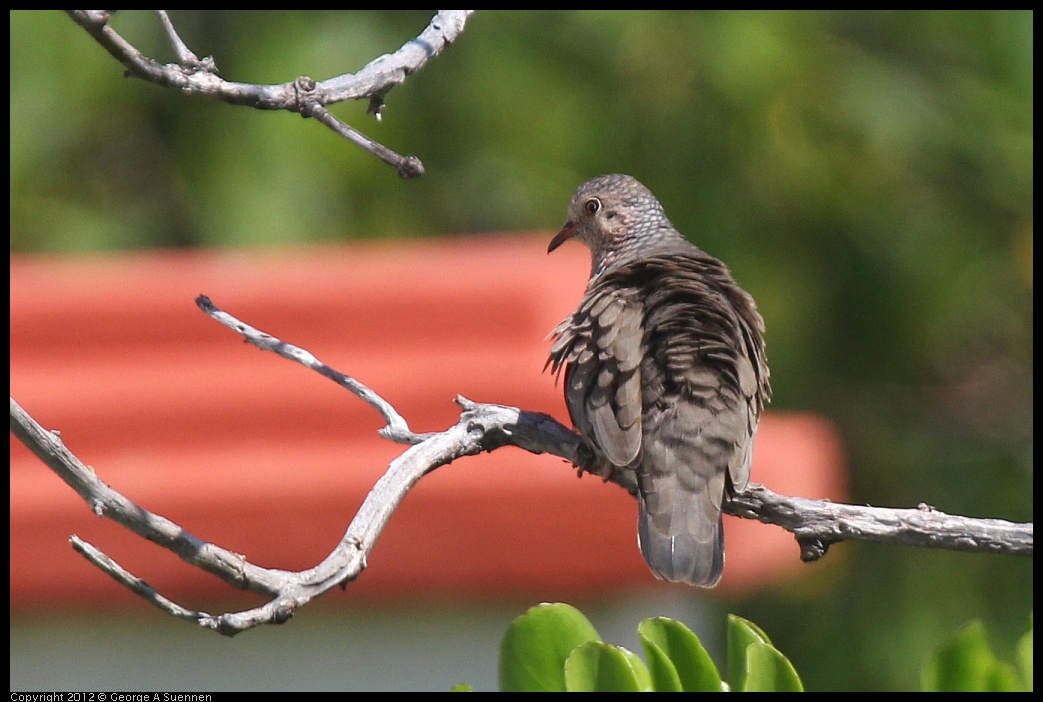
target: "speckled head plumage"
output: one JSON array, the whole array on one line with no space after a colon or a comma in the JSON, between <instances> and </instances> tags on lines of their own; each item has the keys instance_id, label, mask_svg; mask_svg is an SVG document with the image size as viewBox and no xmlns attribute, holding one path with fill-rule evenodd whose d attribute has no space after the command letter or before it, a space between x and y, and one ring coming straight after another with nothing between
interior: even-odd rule
<instances>
[{"instance_id":1,"label":"speckled head plumage","mask_svg":"<svg viewBox=\"0 0 1043 702\"><path fill-rule=\"evenodd\" d=\"M579 186L570 201L566 224L550 243L548 251L552 251L569 239L575 239L590 247L592 254L592 277L623 263L654 253L666 252L689 246L667 218L661 204L648 188L631 176L623 174L608 174L591 179Z\"/></svg>"}]
</instances>

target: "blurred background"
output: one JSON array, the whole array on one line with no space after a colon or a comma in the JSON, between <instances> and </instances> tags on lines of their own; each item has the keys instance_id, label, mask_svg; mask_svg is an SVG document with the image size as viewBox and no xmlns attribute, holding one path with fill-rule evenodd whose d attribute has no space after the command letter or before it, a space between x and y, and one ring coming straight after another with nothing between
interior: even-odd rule
<instances>
[{"instance_id":1,"label":"blurred background","mask_svg":"<svg viewBox=\"0 0 1043 702\"><path fill-rule=\"evenodd\" d=\"M852 502L905 508L924 502L951 514L1032 521L1033 16L1031 12L525 12L477 12L458 41L389 94L382 122L365 115L365 102L336 105L333 112L390 149L422 158L427 175L412 182L316 123L185 95L123 76L123 68L62 12L12 11L11 17L11 253L69 254L176 247L255 248L533 230L557 231L576 185L606 171L631 173L657 194L675 225L699 246L727 262L766 317L775 410L810 410L832 418L843 434ZM827 556L833 567L744 595L693 593L712 646L733 611L761 625L813 690L915 690L926 653L972 618L982 618L1000 656L1008 660L1032 608L1032 559L843 543ZM437 690L459 681L495 685L495 645L510 619L533 603L447 602L420 617L412 607L352 610L349 597L338 596L322 617L222 641L142 607L134 618L92 621L84 611L12 616L12 689L53 687L55 665L88 672L101 651L156 667L155 685L179 679L166 655L148 652L153 635L174 636L187 666L227 654L227 665L269 666L245 639L297 650L342 650L351 669L417 662L416 686ZM432 11L246 12L171 12L182 37L198 56L213 55L224 79L277 84L304 74L320 79L357 70L378 55L394 51L428 25ZM576 601L610 642L631 646L638 620L624 601ZM148 56L174 61L151 12L119 12L112 25ZM689 602L675 599L645 602L640 616L685 616ZM365 646L367 633L400 629L402 649L375 651ZM484 664L488 677L453 670L448 650ZM420 621L442 641L436 650L417 644L410 632ZM331 687L374 686L373 679L332 677ZM292 664L302 676L315 658L303 657ZM110 650L90 634L105 628ZM43 650L59 639L53 665Z\"/></svg>"}]
</instances>

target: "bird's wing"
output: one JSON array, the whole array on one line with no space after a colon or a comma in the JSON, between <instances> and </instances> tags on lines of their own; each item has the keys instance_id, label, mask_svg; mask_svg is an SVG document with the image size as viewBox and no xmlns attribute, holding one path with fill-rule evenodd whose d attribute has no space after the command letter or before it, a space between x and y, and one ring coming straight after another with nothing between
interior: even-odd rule
<instances>
[{"instance_id":1,"label":"bird's wing","mask_svg":"<svg viewBox=\"0 0 1043 702\"><path fill-rule=\"evenodd\" d=\"M642 308L634 299L632 290L596 286L588 291L576 312L558 326L548 363L556 373L565 364L565 398L574 426L612 465L626 467L636 464L641 452L642 399L640 369L642 354Z\"/></svg>"}]
</instances>

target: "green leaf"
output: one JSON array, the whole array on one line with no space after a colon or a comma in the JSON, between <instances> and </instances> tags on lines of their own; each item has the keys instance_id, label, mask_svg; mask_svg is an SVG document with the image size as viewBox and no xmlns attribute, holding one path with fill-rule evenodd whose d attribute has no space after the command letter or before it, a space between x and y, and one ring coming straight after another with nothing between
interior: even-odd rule
<instances>
[{"instance_id":1,"label":"green leaf","mask_svg":"<svg viewBox=\"0 0 1043 702\"><path fill-rule=\"evenodd\" d=\"M474 692L473 686L469 684L465 683L459 683L449 689L449 692Z\"/></svg>"},{"instance_id":2,"label":"green leaf","mask_svg":"<svg viewBox=\"0 0 1043 702\"><path fill-rule=\"evenodd\" d=\"M650 673L648 668L638 655L623 647L619 647L627 659L636 680L641 691L649 692L653 690Z\"/></svg>"},{"instance_id":3,"label":"green leaf","mask_svg":"<svg viewBox=\"0 0 1043 702\"><path fill-rule=\"evenodd\" d=\"M945 691L949 692L1016 691L1022 689L1013 666L1002 662L996 658L988 644L983 624L976 619L950 640L940 646L924 667L923 686L926 691Z\"/></svg>"},{"instance_id":4,"label":"green leaf","mask_svg":"<svg viewBox=\"0 0 1043 702\"><path fill-rule=\"evenodd\" d=\"M576 647L587 642L602 640L587 618L575 608L562 603L550 604L544 603L531 608L512 622L501 643L499 674L501 691L566 691L564 668L565 661Z\"/></svg>"},{"instance_id":5,"label":"green leaf","mask_svg":"<svg viewBox=\"0 0 1043 702\"><path fill-rule=\"evenodd\" d=\"M758 643L770 645L770 640L760 627L746 619L733 614L728 614L727 648L728 668L728 679L733 690L741 690L745 689L747 673L747 662L746 649L752 644Z\"/></svg>"},{"instance_id":6,"label":"green leaf","mask_svg":"<svg viewBox=\"0 0 1043 702\"><path fill-rule=\"evenodd\" d=\"M720 675L715 665L696 635L683 624L665 617L645 619L639 626L638 633L647 659L653 689L657 691L722 691Z\"/></svg>"},{"instance_id":7,"label":"green leaf","mask_svg":"<svg viewBox=\"0 0 1043 702\"><path fill-rule=\"evenodd\" d=\"M647 622L653 620L646 620L639 627L639 634L648 664L653 690L659 692L679 692L684 690L677 669L670 656L661 645L649 639L642 630Z\"/></svg>"},{"instance_id":8,"label":"green leaf","mask_svg":"<svg viewBox=\"0 0 1043 702\"><path fill-rule=\"evenodd\" d=\"M577 647L568 657L564 666L565 690L572 692L634 692L651 690L651 685L648 670L636 655L626 649L609 645L598 641L590 641Z\"/></svg>"},{"instance_id":9,"label":"green leaf","mask_svg":"<svg viewBox=\"0 0 1043 702\"><path fill-rule=\"evenodd\" d=\"M734 689L750 692L804 692L801 680L789 660L770 644L757 642L749 645L746 650L746 676L743 686Z\"/></svg>"}]
</instances>

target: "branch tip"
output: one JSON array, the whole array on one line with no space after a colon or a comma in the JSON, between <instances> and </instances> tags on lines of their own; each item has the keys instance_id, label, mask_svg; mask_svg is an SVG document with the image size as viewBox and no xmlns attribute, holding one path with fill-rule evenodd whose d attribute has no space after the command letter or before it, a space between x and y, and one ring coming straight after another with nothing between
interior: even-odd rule
<instances>
[{"instance_id":1,"label":"branch tip","mask_svg":"<svg viewBox=\"0 0 1043 702\"><path fill-rule=\"evenodd\" d=\"M409 179L419 177L424 174L424 167L420 159L415 156L411 155L403 158L398 169L400 176L404 179Z\"/></svg>"}]
</instances>

